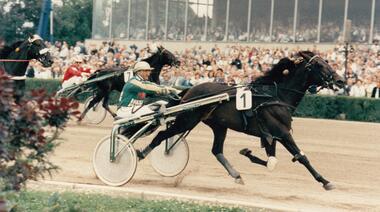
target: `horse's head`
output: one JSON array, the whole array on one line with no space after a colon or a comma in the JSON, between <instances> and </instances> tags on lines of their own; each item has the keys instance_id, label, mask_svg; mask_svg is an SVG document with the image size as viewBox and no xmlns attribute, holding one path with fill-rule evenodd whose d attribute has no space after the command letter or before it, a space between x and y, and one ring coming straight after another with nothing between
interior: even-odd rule
<instances>
[{"instance_id":1,"label":"horse's head","mask_svg":"<svg viewBox=\"0 0 380 212\"><path fill-rule=\"evenodd\" d=\"M42 63L43 66L46 67L50 67L53 63L53 59L51 55L50 54L49 50L44 42L40 36L36 35L31 35L27 41L27 45L29 49L28 55L30 59L35 59Z\"/></svg>"},{"instance_id":2,"label":"horse's head","mask_svg":"<svg viewBox=\"0 0 380 212\"><path fill-rule=\"evenodd\" d=\"M147 46L147 51L152 54L151 56L143 60L149 63L150 65L154 67L157 66L161 67L165 65L175 66L179 66L180 64L179 60L175 57L175 55L166 49L161 45L155 44L151 44Z\"/></svg>"},{"instance_id":3,"label":"horse's head","mask_svg":"<svg viewBox=\"0 0 380 212\"><path fill-rule=\"evenodd\" d=\"M52 65L53 61L52 57L50 54L49 50L40 36L36 35L32 35L20 46L20 52L24 47L28 52L28 59L35 59L42 63L43 67L49 67Z\"/></svg>"},{"instance_id":4,"label":"horse's head","mask_svg":"<svg viewBox=\"0 0 380 212\"><path fill-rule=\"evenodd\" d=\"M302 51L298 53L298 57L294 61L295 65L303 65L306 71L307 77L306 83L307 87L313 86L318 87L334 89L334 86L341 88L345 86L345 80L335 72L332 68L328 63L328 62L323 59L319 56L311 52L306 51Z\"/></svg>"}]
</instances>

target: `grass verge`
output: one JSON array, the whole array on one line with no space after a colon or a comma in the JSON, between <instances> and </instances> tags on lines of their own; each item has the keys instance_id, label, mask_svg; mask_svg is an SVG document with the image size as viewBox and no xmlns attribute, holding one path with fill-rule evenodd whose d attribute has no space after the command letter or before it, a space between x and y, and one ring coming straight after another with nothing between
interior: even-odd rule
<instances>
[{"instance_id":1,"label":"grass verge","mask_svg":"<svg viewBox=\"0 0 380 212\"><path fill-rule=\"evenodd\" d=\"M245 209L233 207L222 207L216 206L195 204L195 203L182 202L174 200L164 200L166 201L136 199L119 197L113 197L105 195L67 192L59 193L55 192L33 191L25 191L10 197L9 200L9 204L13 206L13 211L20 211L37 212L46 211L50 212L63 211L68 211L72 212L77 211L123 211L171 211L175 212L184 211L219 211L232 212L245 211ZM260 212L264 210L256 210Z\"/></svg>"}]
</instances>

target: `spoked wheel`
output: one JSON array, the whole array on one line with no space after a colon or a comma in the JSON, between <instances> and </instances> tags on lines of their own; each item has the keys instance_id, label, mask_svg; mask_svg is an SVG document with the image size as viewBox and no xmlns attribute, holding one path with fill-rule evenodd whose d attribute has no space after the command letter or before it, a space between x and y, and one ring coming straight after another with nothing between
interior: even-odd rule
<instances>
[{"instance_id":1,"label":"spoked wheel","mask_svg":"<svg viewBox=\"0 0 380 212\"><path fill-rule=\"evenodd\" d=\"M104 183L111 186L120 186L126 183L131 180L135 173L137 166L137 156L134 148L132 144L128 142L128 139L121 135L116 135L116 147L115 147L117 155L115 161L111 162L110 159L110 147L111 141L110 136L103 138L97 145L94 152L93 157L93 167L96 174L99 179Z\"/></svg>"},{"instance_id":2,"label":"spoked wheel","mask_svg":"<svg viewBox=\"0 0 380 212\"><path fill-rule=\"evenodd\" d=\"M99 103L98 103L86 113L85 118L88 123L94 124L98 124L102 122L105 119L107 111L106 110L102 105L100 101ZM87 107L94 97L92 96L88 98L87 98L84 105L86 109Z\"/></svg>"},{"instance_id":3,"label":"spoked wheel","mask_svg":"<svg viewBox=\"0 0 380 212\"><path fill-rule=\"evenodd\" d=\"M170 177L176 176L182 172L186 167L188 163L189 159L189 147L184 137L173 146L173 145L179 136L176 135L164 141L151 152L150 157L150 161L152 166L156 172L163 176ZM168 148L172 147L169 152L166 152L167 144Z\"/></svg>"}]
</instances>

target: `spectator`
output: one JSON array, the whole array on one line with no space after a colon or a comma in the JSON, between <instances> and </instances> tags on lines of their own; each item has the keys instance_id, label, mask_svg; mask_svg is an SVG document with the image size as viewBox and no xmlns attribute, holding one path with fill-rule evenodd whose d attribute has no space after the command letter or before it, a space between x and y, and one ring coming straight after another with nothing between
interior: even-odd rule
<instances>
[{"instance_id":1,"label":"spectator","mask_svg":"<svg viewBox=\"0 0 380 212\"><path fill-rule=\"evenodd\" d=\"M349 95L355 97L365 97L366 95L366 89L362 83L362 79L361 81L360 79L356 81L356 83L351 86L351 89Z\"/></svg>"},{"instance_id":2,"label":"spectator","mask_svg":"<svg viewBox=\"0 0 380 212\"><path fill-rule=\"evenodd\" d=\"M377 82L377 83L376 87L373 88L371 97L374 98L380 98L380 77Z\"/></svg>"}]
</instances>

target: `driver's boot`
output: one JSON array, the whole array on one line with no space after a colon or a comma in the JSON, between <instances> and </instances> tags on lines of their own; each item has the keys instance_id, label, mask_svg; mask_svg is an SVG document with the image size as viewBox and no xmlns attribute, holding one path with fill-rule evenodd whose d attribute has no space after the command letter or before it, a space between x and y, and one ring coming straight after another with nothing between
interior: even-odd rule
<instances>
[{"instance_id":1,"label":"driver's boot","mask_svg":"<svg viewBox=\"0 0 380 212\"><path fill-rule=\"evenodd\" d=\"M137 158L138 156L139 160L141 160L145 158L152 150L152 149L149 145L142 150L143 151L137 150L136 149Z\"/></svg>"}]
</instances>

